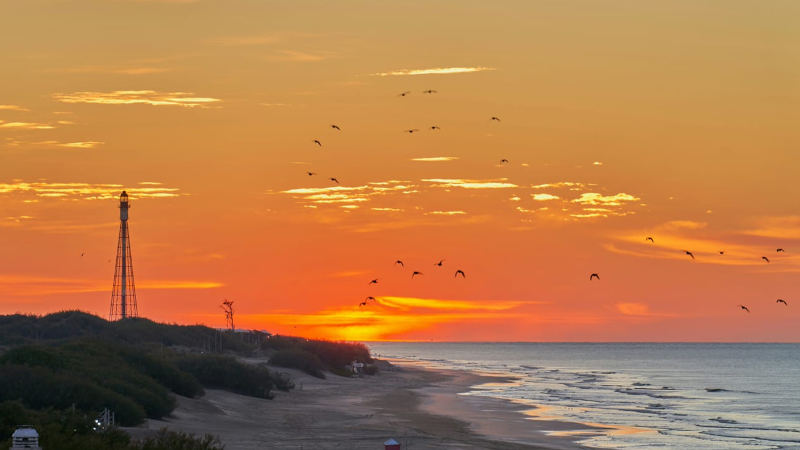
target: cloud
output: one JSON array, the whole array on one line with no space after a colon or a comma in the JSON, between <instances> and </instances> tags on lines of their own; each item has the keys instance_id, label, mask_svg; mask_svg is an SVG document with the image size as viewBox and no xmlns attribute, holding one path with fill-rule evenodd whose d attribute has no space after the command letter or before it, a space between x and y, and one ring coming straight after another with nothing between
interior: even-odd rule
<instances>
[{"instance_id":1,"label":"cloud","mask_svg":"<svg viewBox=\"0 0 800 450\"><path fill-rule=\"evenodd\" d=\"M48 124L29 122L7 122L0 120L0 128L26 129L35 129L39 130L50 129L54 129L55 126Z\"/></svg>"},{"instance_id":2,"label":"cloud","mask_svg":"<svg viewBox=\"0 0 800 450\"><path fill-rule=\"evenodd\" d=\"M409 159L412 161L419 162L436 162L451 161L460 159L459 157L449 156L439 156L437 157L423 157Z\"/></svg>"},{"instance_id":3,"label":"cloud","mask_svg":"<svg viewBox=\"0 0 800 450\"><path fill-rule=\"evenodd\" d=\"M281 191L281 193L290 195L307 203L316 204L349 204L369 201L372 197L385 195L391 192L402 192L414 188L405 181L393 180L382 182L373 182L357 186L333 186L322 188L297 188Z\"/></svg>"},{"instance_id":4,"label":"cloud","mask_svg":"<svg viewBox=\"0 0 800 450\"><path fill-rule=\"evenodd\" d=\"M639 201L640 199L632 195L624 193L620 193L613 195L607 196L597 193L582 193L580 197L572 200L572 202L587 205L621 206L624 202Z\"/></svg>"},{"instance_id":5,"label":"cloud","mask_svg":"<svg viewBox=\"0 0 800 450\"><path fill-rule=\"evenodd\" d=\"M122 190L126 190L131 199L179 197L178 196L187 194L178 194L179 188L155 187L138 187L126 188L122 185L118 184L65 183L48 182L44 181L34 182L15 181L11 183L0 183L0 195L7 194L24 197L29 196L44 198L76 199L87 200L103 200L117 198Z\"/></svg>"},{"instance_id":6,"label":"cloud","mask_svg":"<svg viewBox=\"0 0 800 450\"><path fill-rule=\"evenodd\" d=\"M73 73L91 73L112 74L135 75L144 75L167 72L173 70L169 68L146 66L81 66L77 67L73 67L57 69L53 69L52 72Z\"/></svg>"},{"instance_id":7,"label":"cloud","mask_svg":"<svg viewBox=\"0 0 800 450\"><path fill-rule=\"evenodd\" d=\"M67 142L62 142L50 140L51 141L46 141L34 142L31 144L35 145L56 146L60 147L82 149L94 148L95 147L104 144L104 142L96 141L89 141Z\"/></svg>"},{"instance_id":8,"label":"cloud","mask_svg":"<svg viewBox=\"0 0 800 450\"><path fill-rule=\"evenodd\" d=\"M452 179L423 179L424 182L435 183L431 186L438 187L443 187L447 188L452 187L458 187L466 189L498 189L519 187L515 184L507 182L507 178L500 178L502 179L484 180Z\"/></svg>"},{"instance_id":9,"label":"cloud","mask_svg":"<svg viewBox=\"0 0 800 450\"><path fill-rule=\"evenodd\" d=\"M571 190L575 190L583 188L587 186L592 186L595 184L588 184L579 182L561 181L563 182L549 183L530 186L534 189L555 188L570 188Z\"/></svg>"},{"instance_id":10,"label":"cloud","mask_svg":"<svg viewBox=\"0 0 800 450\"><path fill-rule=\"evenodd\" d=\"M440 68L416 69L403 69L387 72L374 73L370 75L383 77L388 76L407 76L420 75L443 74L449 74L470 73L484 71L490 71L495 70L495 68L485 67L444 67Z\"/></svg>"},{"instance_id":11,"label":"cloud","mask_svg":"<svg viewBox=\"0 0 800 450\"><path fill-rule=\"evenodd\" d=\"M490 311L496 311L512 309L527 303L519 301L493 302L422 298L410 297L404 297L384 296L378 298L377 302L386 307L408 311L414 308L444 310L452 311L457 310Z\"/></svg>"},{"instance_id":12,"label":"cloud","mask_svg":"<svg viewBox=\"0 0 800 450\"><path fill-rule=\"evenodd\" d=\"M0 275L0 294L19 296L30 296L75 293L82 293L110 291L111 287L107 280L84 279L34 276L30 275ZM139 281L136 285L137 290L176 289L211 289L221 287L225 284L214 281L167 280L153 280L149 281Z\"/></svg>"},{"instance_id":13,"label":"cloud","mask_svg":"<svg viewBox=\"0 0 800 450\"><path fill-rule=\"evenodd\" d=\"M1 110L21 111L26 112L30 110L17 105L4 104L0 104L0 110Z\"/></svg>"},{"instance_id":14,"label":"cloud","mask_svg":"<svg viewBox=\"0 0 800 450\"><path fill-rule=\"evenodd\" d=\"M64 103L79 103L102 104L119 105L142 104L157 106L177 106L190 108L197 107L204 107L222 100L209 97L193 97L194 93L176 92L159 92L151 90L133 90L129 91L96 92L85 91L68 94L57 93L53 94L53 98Z\"/></svg>"},{"instance_id":15,"label":"cloud","mask_svg":"<svg viewBox=\"0 0 800 450\"><path fill-rule=\"evenodd\" d=\"M464 211L460 210L455 210L445 211L438 210L434 211L426 212L425 215L439 215L448 216L459 215L463 215L468 214Z\"/></svg>"},{"instance_id":16,"label":"cloud","mask_svg":"<svg viewBox=\"0 0 800 450\"><path fill-rule=\"evenodd\" d=\"M743 234L754 236L777 239L796 240L800 240L800 216L784 216L780 217L769 217L758 219L755 228L751 228L743 231Z\"/></svg>"},{"instance_id":17,"label":"cloud","mask_svg":"<svg viewBox=\"0 0 800 450\"><path fill-rule=\"evenodd\" d=\"M603 164L603 162L598 161L594 161L592 164L592 165L597 166L602 166Z\"/></svg>"},{"instance_id":18,"label":"cloud","mask_svg":"<svg viewBox=\"0 0 800 450\"><path fill-rule=\"evenodd\" d=\"M383 207L374 207L370 209L374 211L391 212L398 212L403 211L403 210L399 208Z\"/></svg>"},{"instance_id":19,"label":"cloud","mask_svg":"<svg viewBox=\"0 0 800 450\"><path fill-rule=\"evenodd\" d=\"M542 201L555 200L561 198L558 196L546 193L534 193L536 194L532 194L532 196L533 200L538 201Z\"/></svg>"}]
</instances>

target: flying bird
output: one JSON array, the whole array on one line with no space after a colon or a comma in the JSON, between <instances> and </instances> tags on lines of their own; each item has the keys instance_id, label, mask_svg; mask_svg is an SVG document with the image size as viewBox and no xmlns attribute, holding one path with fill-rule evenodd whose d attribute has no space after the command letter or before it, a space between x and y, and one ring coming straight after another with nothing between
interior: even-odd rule
<instances>
[{"instance_id":1,"label":"flying bird","mask_svg":"<svg viewBox=\"0 0 800 450\"><path fill-rule=\"evenodd\" d=\"M396 260L394 264L397 265L401 265L399 266L404 267L404 264L402 260Z\"/></svg>"},{"instance_id":2,"label":"flying bird","mask_svg":"<svg viewBox=\"0 0 800 450\"><path fill-rule=\"evenodd\" d=\"M416 275L424 275L423 273L418 271L414 271L412 274L411 278L413 279Z\"/></svg>"},{"instance_id":3,"label":"flying bird","mask_svg":"<svg viewBox=\"0 0 800 450\"><path fill-rule=\"evenodd\" d=\"M692 252L684 250L684 253L692 258L693 261L695 258Z\"/></svg>"},{"instance_id":4,"label":"flying bird","mask_svg":"<svg viewBox=\"0 0 800 450\"><path fill-rule=\"evenodd\" d=\"M430 129L435 131L436 130L440 130L440 127L435 125L434 125L430 127Z\"/></svg>"},{"instance_id":5,"label":"flying bird","mask_svg":"<svg viewBox=\"0 0 800 450\"><path fill-rule=\"evenodd\" d=\"M461 270L460 269L455 272L454 278L457 278L459 274L460 276L461 274L462 278L465 278L465 273Z\"/></svg>"},{"instance_id":6,"label":"flying bird","mask_svg":"<svg viewBox=\"0 0 800 450\"><path fill-rule=\"evenodd\" d=\"M437 92L437 91L432 89L428 89L428 90L423 91L423 93L428 94L438 93Z\"/></svg>"},{"instance_id":7,"label":"flying bird","mask_svg":"<svg viewBox=\"0 0 800 450\"><path fill-rule=\"evenodd\" d=\"M748 307L744 305L738 305L741 309L749 313L750 313L750 311Z\"/></svg>"},{"instance_id":8,"label":"flying bird","mask_svg":"<svg viewBox=\"0 0 800 450\"><path fill-rule=\"evenodd\" d=\"M597 278L599 280L600 278L598 273L592 273L590 276L590 280L591 282L593 278Z\"/></svg>"},{"instance_id":9,"label":"flying bird","mask_svg":"<svg viewBox=\"0 0 800 450\"><path fill-rule=\"evenodd\" d=\"M777 247L776 252L784 252L786 251L782 248L778 248Z\"/></svg>"},{"instance_id":10,"label":"flying bird","mask_svg":"<svg viewBox=\"0 0 800 450\"><path fill-rule=\"evenodd\" d=\"M399 96L404 97L411 93L410 91L405 91L401 93L400 92Z\"/></svg>"},{"instance_id":11,"label":"flying bird","mask_svg":"<svg viewBox=\"0 0 800 450\"><path fill-rule=\"evenodd\" d=\"M436 263L433 265L441 267L443 264L444 259L440 260Z\"/></svg>"},{"instance_id":12,"label":"flying bird","mask_svg":"<svg viewBox=\"0 0 800 450\"><path fill-rule=\"evenodd\" d=\"M340 184L339 180L337 178L333 177L332 177L330 178L329 179L329 180L335 182L336 184Z\"/></svg>"},{"instance_id":13,"label":"flying bird","mask_svg":"<svg viewBox=\"0 0 800 450\"><path fill-rule=\"evenodd\" d=\"M365 301L367 300L363 301L359 303L359 307L362 307L367 305L367 301Z\"/></svg>"},{"instance_id":14,"label":"flying bird","mask_svg":"<svg viewBox=\"0 0 800 450\"><path fill-rule=\"evenodd\" d=\"M317 174L314 172L308 171L306 172L308 176L313 176Z\"/></svg>"},{"instance_id":15,"label":"flying bird","mask_svg":"<svg viewBox=\"0 0 800 450\"><path fill-rule=\"evenodd\" d=\"M365 299L365 303L367 301L376 301L375 297L371 296L367 296Z\"/></svg>"},{"instance_id":16,"label":"flying bird","mask_svg":"<svg viewBox=\"0 0 800 450\"><path fill-rule=\"evenodd\" d=\"M85 256L85 252L81 252L81 257Z\"/></svg>"},{"instance_id":17,"label":"flying bird","mask_svg":"<svg viewBox=\"0 0 800 450\"><path fill-rule=\"evenodd\" d=\"M776 302L777 303L782 303L786 306L788 306L788 304L785 300L781 299L777 299Z\"/></svg>"},{"instance_id":18,"label":"flying bird","mask_svg":"<svg viewBox=\"0 0 800 450\"><path fill-rule=\"evenodd\" d=\"M495 116L492 116L490 120L491 120L495 121L500 122L500 118Z\"/></svg>"},{"instance_id":19,"label":"flying bird","mask_svg":"<svg viewBox=\"0 0 800 450\"><path fill-rule=\"evenodd\" d=\"M771 261L765 256L761 256L763 257L761 259L768 263Z\"/></svg>"},{"instance_id":20,"label":"flying bird","mask_svg":"<svg viewBox=\"0 0 800 450\"><path fill-rule=\"evenodd\" d=\"M505 159L501 159L500 162L501 164L505 164L509 163L509 160L504 158Z\"/></svg>"},{"instance_id":21,"label":"flying bird","mask_svg":"<svg viewBox=\"0 0 800 450\"><path fill-rule=\"evenodd\" d=\"M338 125L332 124L331 127L332 128L336 130L341 131L341 129Z\"/></svg>"},{"instance_id":22,"label":"flying bird","mask_svg":"<svg viewBox=\"0 0 800 450\"><path fill-rule=\"evenodd\" d=\"M367 284L369 285L378 284L378 279L374 279L372 280Z\"/></svg>"},{"instance_id":23,"label":"flying bird","mask_svg":"<svg viewBox=\"0 0 800 450\"><path fill-rule=\"evenodd\" d=\"M314 142L314 143L320 147L322 146L321 142L318 140L316 139L312 141Z\"/></svg>"},{"instance_id":24,"label":"flying bird","mask_svg":"<svg viewBox=\"0 0 800 450\"><path fill-rule=\"evenodd\" d=\"M409 129L407 130L404 131L410 134L414 134L412 133L417 132L420 130L418 129Z\"/></svg>"},{"instance_id":25,"label":"flying bird","mask_svg":"<svg viewBox=\"0 0 800 450\"><path fill-rule=\"evenodd\" d=\"M653 237L649 236L644 239L647 241L651 241L649 242L654 243L654 241Z\"/></svg>"},{"instance_id":26,"label":"flying bird","mask_svg":"<svg viewBox=\"0 0 800 450\"><path fill-rule=\"evenodd\" d=\"M726 253L724 252L726 251L723 250L719 251L720 256L721 255L723 255Z\"/></svg>"}]
</instances>

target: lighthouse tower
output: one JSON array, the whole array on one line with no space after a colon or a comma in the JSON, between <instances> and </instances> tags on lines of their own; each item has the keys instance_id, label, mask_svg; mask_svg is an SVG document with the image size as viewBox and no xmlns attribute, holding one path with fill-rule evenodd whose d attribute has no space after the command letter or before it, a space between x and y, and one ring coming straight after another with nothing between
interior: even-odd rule
<instances>
[{"instance_id":1,"label":"lighthouse tower","mask_svg":"<svg viewBox=\"0 0 800 450\"><path fill-rule=\"evenodd\" d=\"M135 289L128 223L128 211L130 207L127 194L124 190L120 196L120 225L115 268L109 320L115 320L138 316L138 312Z\"/></svg>"}]
</instances>

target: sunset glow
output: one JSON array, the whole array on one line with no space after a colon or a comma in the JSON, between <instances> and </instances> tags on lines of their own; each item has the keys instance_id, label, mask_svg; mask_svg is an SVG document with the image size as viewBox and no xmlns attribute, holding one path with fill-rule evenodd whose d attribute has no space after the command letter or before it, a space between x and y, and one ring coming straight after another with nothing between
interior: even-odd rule
<instances>
[{"instance_id":1,"label":"sunset glow","mask_svg":"<svg viewBox=\"0 0 800 450\"><path fill-rule=\"evenodd\" d=\"M315 3L186 0L38 1L6 2L0 9L0 24L10 38L0 41L0 312L42 314L66 308L108 316L119 222L118 197L124 189L131 196L130 230L139 314L158 321L223 327L222 299L235 299L237 327L341 340L491 341L800 341L800 183L800 128L797 3L729 1L723 7L697 1L629 2L328 2Z\"/></svg>"}]
</instances>

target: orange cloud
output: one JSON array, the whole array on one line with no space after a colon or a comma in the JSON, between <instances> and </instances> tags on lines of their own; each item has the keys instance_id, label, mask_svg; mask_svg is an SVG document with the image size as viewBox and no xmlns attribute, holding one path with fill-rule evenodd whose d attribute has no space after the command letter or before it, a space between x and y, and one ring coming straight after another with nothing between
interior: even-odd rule
<instances>
[{"instance_id":1,"label":"orange cloud","mask_svg":"<svg viewBox=\"0 0 800 450\"><path fill-rule=\"evenodd\" d=\"M97 104L120 105L142 104L154 106L177 106L189 108L204 107L222 100L209 97L194 97L192 93L178 92L159 92L151 90L119 90L121 91L103 92L84 91L67 94L58 93L53 95L53 99L65 103L84 103Z\"/></svg>"},{"instance_id":2,"label":"orange cloud","mask_svg":"<svg viewBox=\"0 0 800 450\"><path fill-rule=\"evenodd\" d=\"M379 76L383 77L388 76L408 76L421 75L444 74L454 74L469 73L485 71L492 71L496 69L488 67L443 67L441 68L415 69L403 69L387 72L374 73L373 76Z\"/></svg>"}]
</instances>

